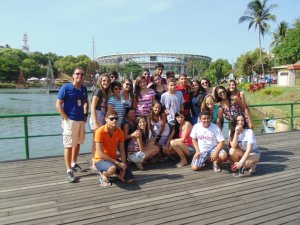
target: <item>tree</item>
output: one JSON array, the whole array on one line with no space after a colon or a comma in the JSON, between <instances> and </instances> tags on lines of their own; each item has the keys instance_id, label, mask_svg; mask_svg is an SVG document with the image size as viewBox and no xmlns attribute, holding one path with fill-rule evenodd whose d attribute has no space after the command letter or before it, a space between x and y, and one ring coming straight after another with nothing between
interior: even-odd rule
<instances>
[{"instance_id":1,"label":"tree","mask_svg":"<svg viewBox=\"0 0 300 225\"><path fill-rule=\"evenodd\" d=\"M297 62L300 58L300 18L298 18L295 22L292 28L287 31L286 35L283 40L282 43L273 49L273 52L275 55L276 62L280 64L291 64Z\"/></svg>"},{"instance_id":2,"label":"tree","mask_svg":"<svg viewBox=\"0 0 300 225\"><path fill-rule=\"evenodd\" d=\"M133 79L134 79L138 76L142 74L143 70L143 69L140 65L135 62L131 61L131 62L124 64L123 71L124 78L125 77L130 78L132 73Z\"/></svg>"},{"instance_id":3,"label":"tree","mask_svg":"<svg viewBox=\"0 0 300 225\"><path fill-rule=\"evenodd\" d=\"M201 77L208 68L209 68L210 64L208 61L199 59L192 58L188 60L187 66L188 76L193 77L191 78Z\"/></svg>"},{"instance_id":4,"label":"tree","mask_svg":"<svg viewBox=\"0 0 300 225\"><path fill-rule=\"evenodd\" d=\"M288 28L288 23L284 21L282 21L278 26L277 31L272 33L273 35L273 40L271 44L270 43L270 48L276 47L280 45L283 41L283 40L286 35Z\"/></svg>"},{"instance_id":5,"label":"tree","mask_svg":"<svg viewBox=\"0 0 300 225\"><path fill-rule=\"evenodd\" d=\"M268 32L269 28L269 24L266 22L270 20L274 21L276 20L276 16L271 14L270 11L277 6L274 4L269 5L271 6L267 6L267 1L269 0L262 0L262 2L259 0L253 0L247 5L247 9L243 16L239 18L239 23L248 22L249 22L248 30L249 29L254 25L255 29L255 31L258 27L259 40L260 58L262 70L262 74L264 75L264 69L262 56L261 37L264 37L265 33Z\"/></svg>"},{"instance_id":6,"label":"tree","mask_svg":"<svg viewBox=\"0 0 300 225\"><path fill-rule=\"evenodd\" d=\"M18 79L19 74L20 70L18 61L15 59L8 58L2 57L0 55L0 80L3 82L16 82Z\"/></svg>"},{"instance_id":7,"label":"tree","mask_svg":"<svg viewBox=\"0 0 300 225\"><path fill-rule=\"evenodd\" d=\"M250 51L246 53L241 55L237 60L234 66L235 68L235 73L236 77L245 77L249 76L251 81L252 79L252 75L255 74L260 74L262 73L262 69L260 65L260 51L258 48L253 51ZM264 68L268 71L271 70L272 65L271 64L272 61L267 53L263 52L262 51L262 56L264 64Z\"/></svg>"},{"instance_id":8,"label":"tree","mask_svg":"<svg viewBox=\"0 0 300 225\"><path fill-rule=\"evenodd\" d=\"M208 70L205 71L204 76L204 77L208 78L211 82L212 83L217 83L221 80L222 80L230 74L232 70L232 65L227 61L229 60L220 59L215 60L217 61L212 62Z\"/></svg>"}]
</instances>

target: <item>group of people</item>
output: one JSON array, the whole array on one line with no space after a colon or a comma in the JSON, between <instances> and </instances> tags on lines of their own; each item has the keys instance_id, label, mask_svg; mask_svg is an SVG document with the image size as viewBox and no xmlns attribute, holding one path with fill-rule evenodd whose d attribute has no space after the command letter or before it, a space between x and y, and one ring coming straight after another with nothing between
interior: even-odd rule
<instances>
[{"instance_id":1,"label":"group of people","mask_svg":"<svg viewBox=\"0 0 300 225\"><path fill-rule=\"evenodd\" d=\"M259 162L260 154L252 128L252 122L243 92L237 90L237 83L233 80L229 81L227 88L221 86L213 87L207 78L189 81L186 74L180 74L177 81L174 71L168 71L166 75L167 79L162 77L164 65L159 62L155 67L155 72L152 76L147 69L134 82L130 79L126 78L120 81L117 73L105 73L99 76L96 89L92 92L90 108L91 115L89 121L90 126L93 133L92 162L92 169L100 174L100 181L103 186L111 186L110 177L116 173L121 181L129 183L134 182L134 176L126 165L131 162L142 171L144 164L158 161L163 161L167 158L179 159L175 167L182 167L188 165L191 160L191 170L199 170L209 162L215 172L221 172L220 163L229 161L232 171L248 169L251 174L255 173L256 163ZM59 90L56 108L63 118L62 125L65 162L67 170L67 178L69 182L76 182L75 172L82 169L77 162L80 145L84 143L84 125L88 118L89 104L88 96L86 87L82 85L84 80L84 70L79 67L74 70L72 83L67 84ZM225 148L225 141L222 132L225 117L230 123L228 148Z\"/></svg>"}]
</instances>

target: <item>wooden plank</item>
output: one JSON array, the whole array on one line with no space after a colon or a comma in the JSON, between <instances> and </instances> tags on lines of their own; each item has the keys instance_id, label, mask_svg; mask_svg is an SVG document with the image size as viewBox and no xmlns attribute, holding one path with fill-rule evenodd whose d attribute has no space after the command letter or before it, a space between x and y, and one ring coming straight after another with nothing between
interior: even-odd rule
<instances>
[{"instance_id":1,"label":"wooden plank","mask_svg":"<svg viewBox=\"0 0 300 225\"><path fill-rule=\"evenodd\" d=\"M191 171L190 167L175 168L174 163L170 162L146 165L146 171L134 171L138 182L134 185L114 185L110 188L99 188L97 177L89 172L77 174L81 177L80 183L72 184L66 183L63 157L56 157L10 162L0 162L0 223L41 224L60 224L65 223L80 224L84 223L119 224L130 224L134 223L151 224L166 223L170 224L203 223L240 223L246 215L247 223L277 223L299 221L300 215L294 210L299 208L300 195L299 191L300 147L299 130L282 134L274 134L256 137L263 152L257 175L252 177L235 178L229 173L216 174L208 167L202 171L196 172ZM90 164L90 154L80 155L80 162L84 168L88 168Z\"/></svg>"}]
</instances>

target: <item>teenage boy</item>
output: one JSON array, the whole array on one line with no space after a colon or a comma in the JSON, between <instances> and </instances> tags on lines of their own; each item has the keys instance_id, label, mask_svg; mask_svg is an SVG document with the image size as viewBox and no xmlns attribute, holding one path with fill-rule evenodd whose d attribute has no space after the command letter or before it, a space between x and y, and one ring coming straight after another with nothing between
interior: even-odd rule
<instances>
[{"instance_id":1,"label":"teenage boy","mask_svg":"<svg viewBox=\"0 0 300 225\"><path fill-rule=\"evenodd\" d=\"M196 171L205 165L206 161L210 158L210 159L213 164L213 168L215 172L220 172L219 163L227 161L227 154L225 150L223 150L224 144L224 138L222 132L218 126L211 122L211 116L209 111L203 111L200 115L201 122L195 124L191 132L190 137L192 138L192 142L195 149L195 153L191 164L192 170Z\"/></svg>"},{"instance_id":2,"label":"teenage boy","mask_svg":"<svg viewBox=\"0 0 300 225\"><path fill-rule=\"evenodd\" d=\"M81 167L77 164L77 160L80 148L80 144L83 144L85 139L85 130L84 126L88 115L88 96L86 87L82 85L84 78L84 71L81 67L77 67L74 71L73 76L73 82L67 84L60 88L56 104L56 107L63 119L62 123L63 133L64 157L67 170L67 180L71 183L76 182L76 179L73 173L81 169Z\"/></svg>"},{"instance_id":3,"label":"teenage boy","mask_svg":"<svg viewBox=\"0 0 300 225\"><path fill-rule=\"evenodd\" d=\"M178 80L178 84L176 88L177 91L181 91L183 95L184 100L184 104L183 104L185 119L188 121L192 122L191 117L190 96L191 88L188 84L188 79L186 74L182 73L182 75L181 73Z\"/></svg>"},{"instance_id":4,"label":"teenage boy","mask_svg":"<svg viewBox=\"0 0 300 225\"><path fill-rule=\"evenodd\" d=\"M165 113L167 116L167 121L171 128L175 125L175 113L180 110L183 110L183 105L184 101L183 97L182 92L178 91L176 91L176 82L177 82L175 78L169 78L167 81L167 85L168 91L161 95L161 102L164 109L165 109Z\"/></svg>"},{"instance_id":5,"label":"teenage boy","mask_svg":"<svg viewBox=\"0 0 300 225\"><path fill-rule=\"evenodd\" d=\"M163 71L164 69L164 65L161 63L157 63L155 67L155 71L151 78L151 82L154 83L153 78L154 75L159 75L161 78L161 83L163 84L167 84L167 80L164 78L162 78Z\"/></svg>"},{"instance_id":6,"label":"teenage boy","mask_svg":"<svg viewBox=\"0 0 300 225\"><path fill-rule=\"evenodd\" d=\"M119 178L122 182L131 183L134 181L134 177L132 173L127 169L126 160L126 156L124 146L125 137L123 132L118 126L118 115L116 111L112 110L107 112L105 119L107 123L95 131L95 140L96 145L96 149L94 158L95 164L99 172L100 176L99 180L102 186L111 186L109 179L113 174L117 174ZM117 153L117 149L119 149L121 158L121 163L118 159Z\"/></svg>"}]
</instances>

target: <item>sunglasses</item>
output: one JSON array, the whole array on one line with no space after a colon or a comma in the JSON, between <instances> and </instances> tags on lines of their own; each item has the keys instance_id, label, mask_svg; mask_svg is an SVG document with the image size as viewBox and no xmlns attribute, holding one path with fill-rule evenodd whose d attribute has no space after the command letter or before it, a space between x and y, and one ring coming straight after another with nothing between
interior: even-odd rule
<instances>
[{"instance_id":1,"label":"sunglasses","mask_svg":"<svg viewBox=\"0 0 300 225\"><path fill-rule=\"evenodd\" d=\"M130 86L131 88L131 83L125 83L126 86Z\"/></svg>"},{"instance_id":2,"label":"sunglasses","mask_svg":"<svg viewBox=\"0 0 300 225\"><path fill-rule=\"evenodd\" d=\"M108 118L110 121L115 121L113 120L118 121L118 117L112 117Z\"/></svg>"},{"instance_id":3,"label":"sunglasses","mask_svg":"<svg viewBox=\"0 0 300 225\"><path fill-rule=\"evenodd\" d=\"M84 74L82 73L76 73L74 74L84 76Z\"/></svg>"}]
</instances>

